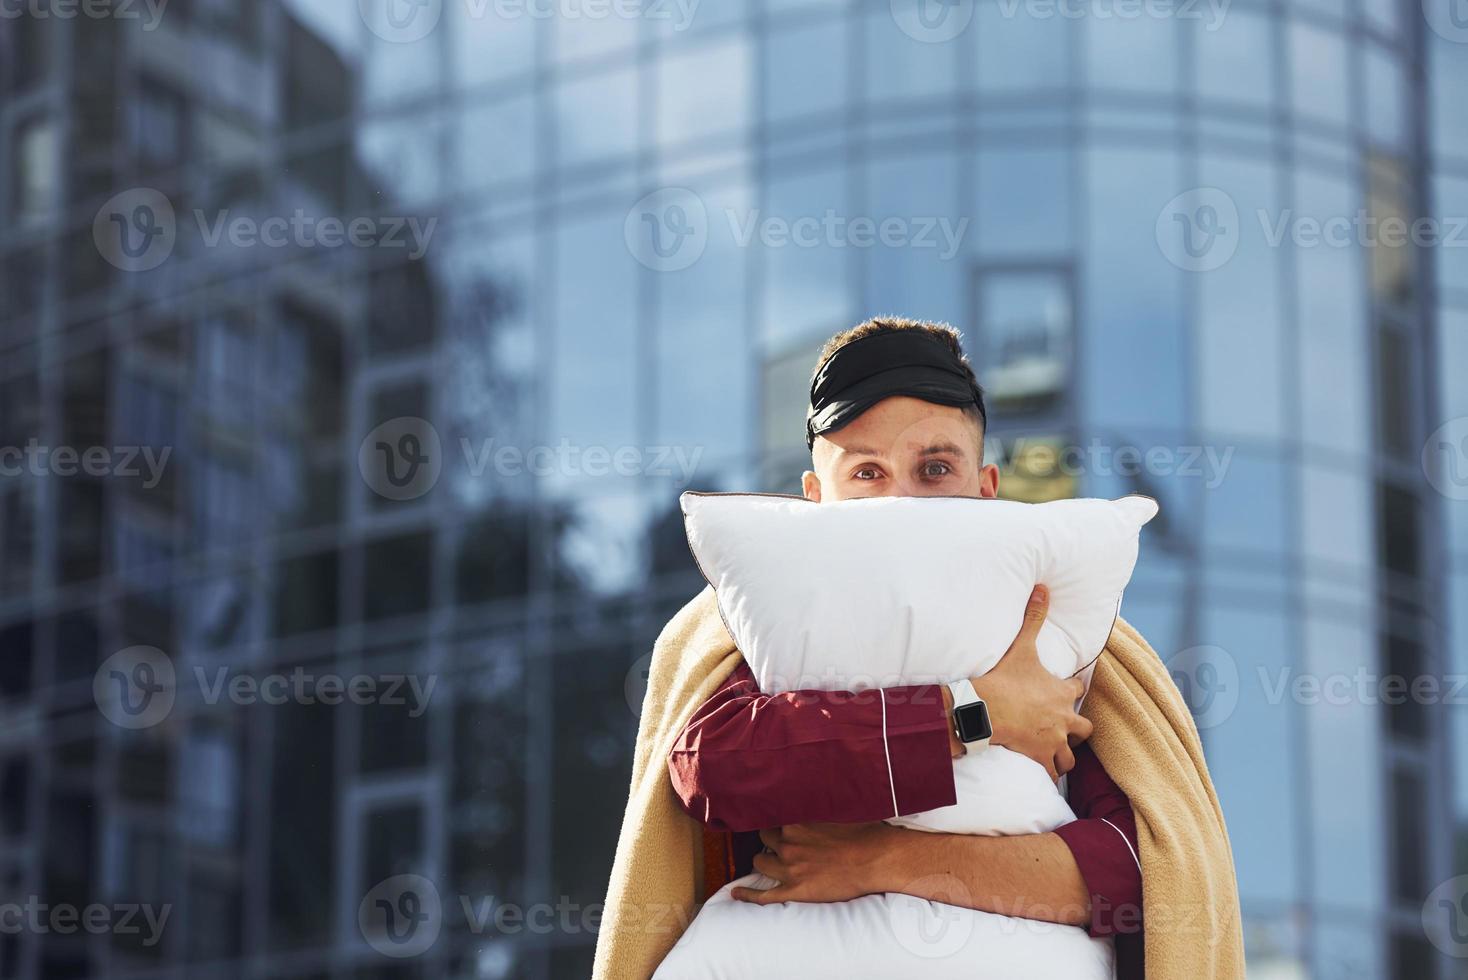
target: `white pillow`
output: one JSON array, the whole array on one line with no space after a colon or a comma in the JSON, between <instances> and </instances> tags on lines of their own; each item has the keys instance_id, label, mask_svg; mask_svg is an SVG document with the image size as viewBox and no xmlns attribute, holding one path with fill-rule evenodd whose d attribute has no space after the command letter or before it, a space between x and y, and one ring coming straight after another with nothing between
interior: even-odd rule
<instances>
[{"instance_id":1,"label":"white pillow","mask_svg":"<svg viewBox=\"0 0 1468 980\"><path fill-rule=\"evenodd\" d=\"M653 980L771 980L775 978L834 978L854 980L1114 980L1114 948L1111 940L1091 937L1082 928L989 913L900 894L875 894L840 903L782 903L762 906L736 901L729 895L734 887L769 888L770 880L756 874L734 881L710 898L655 973Z\"/></svg>"},{"instance_id":2,"label":"white pillow","mask_svg":"<svg viewBox=\"0 0 1468 980\"><path fill-rule=\"evenodd\" d=\"M1040 504L960 497L882 497L816 504L801 497L766 494L683 494L681 500L690 547L704 576L714 588L725 623L765 694L804 689L853 690L942 682L983 675L999 661L1018 632L1033 585L1043 582L1050 591L1050 612L1036 642L1042 663L1056 676L1071 676L1093 664L1109 636L1137 556L1139 530L1158 512L1151 497L1064 500ZM1075 818L1042 766L1014 752L993 745L955 760L956 805L892 820L917 829L959 833L1006 835L1047 831Z\"/></svg>"},{"instance_id":3,"label":"white pillow","mask_svg":"<svg viewBox=\"0 0 1468 980\"><path fill-rule=\"evenodd\" d=\"M1109 635L1137 556L1139 529L1158 512L1150 497L1060 501L1038 505L967 498L879 498L820 504L787 495L687 493L681 497L691 551L716 594L723 619L766 694L799 689L851 690L953 680L984 674L1003 656L1019 629L1027 600L1036 582L1051 589L1050 614L1037 640L1041 661L1056 676L1088 676ZM773 976L980 978L987 980L1108 980L1114 975L1112 944L1075 927L1041 923L893 894L870 895L843 903L748 905L729 898L733 886L769 888L774 882L756 873L731 883L710 899L656 973L656 979L751 980ZM1041 766L1004 748L990 746L955 761L956 805L888 821L921 830L997 835L1045 832L1076 818Z\"/></svg>"}]
</instances>

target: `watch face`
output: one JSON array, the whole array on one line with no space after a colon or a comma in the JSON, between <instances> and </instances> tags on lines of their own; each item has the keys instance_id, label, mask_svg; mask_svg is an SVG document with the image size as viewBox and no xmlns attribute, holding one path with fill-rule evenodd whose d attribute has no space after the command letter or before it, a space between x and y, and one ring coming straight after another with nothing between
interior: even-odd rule
<instances>
[{"instance_id":1,"label":"watch face","mask_svg":"<svg viewBox=\"0 0 1468 980\"><path fill-rule=\"evenodd\" d=\"M992 737L992 728L985 702L980 701L956 707L954 711L957 733L961 742L968 743Z\"/></svg>"}]
</instances>

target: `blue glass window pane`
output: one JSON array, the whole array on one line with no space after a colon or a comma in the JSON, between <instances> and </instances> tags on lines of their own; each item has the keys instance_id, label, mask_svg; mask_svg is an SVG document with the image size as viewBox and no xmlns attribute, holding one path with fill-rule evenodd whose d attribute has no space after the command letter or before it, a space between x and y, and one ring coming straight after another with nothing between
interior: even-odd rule
<instances>
[{"instance_id":1,"label":"blue glass window pane","mask_svg":"<svg viewBox=\"0 0 1468 980\"><path fill-rule=\"evenodd\" d=\"M1222 101L1247 103L1261 108L1271 105L1275 97L1276 79L1273 33L1277 20L1271 16L1244 9L1231 8L1219 24L1211 29L1207 21L1195 21L1194 42L1196 52L1195 73L1197 93L1202 97Z\"/></svg>"},{"instance_id":2,"label":"blue glass window pane","mask_svg":"<svg viewBox=\"0 0 1468 980\"><path fill-rule=\"evenodd\" d=\"M818 334L827 335L852 325L852 295L850 285L850 250L825 247L799 247L787 241L782 245L763 245L757 233L749 245L761 266L764 292L759 320L761 336L767 347L776 350ZM820 217L828 211L844 216L852 212L846 193L847 179L845 170L825 170L812 173L773 177L769 183L764 208L749 217L760 223L767 218L791 223L803 217Z\"/></svg>"},{"instance_id":3,"label":"blue glass window pane","mask_svg":"<svg viewBox=\"0 0 1468 980\"><path fill-rule=\"evenodd\" d=\"M1365 452L1371 439L1372 422L1366 397L1371 388L1367 367L1365 273L1361 249L1352 236L1345 244L1329 245L1322 241L1312 245L1285 244L1292 252L1296 269L1297 327L1302 357L1298 365L1303 435L1307 443L1352 452ZM1296 176L1294 207L1273 220L1287 220L1298 229L1306 219L1315 222L1350 220L1363 206L1361 194L1353 184L1333 176L1303 170Z\"/></svg>"},{"instance_id":4,"label":"blue glass window pane","mask_svg":"<svg viewBox=\"0 0 1468 980\"><path fill-rule=\"evenodd\" d=\"M604 57L620 52L629 52L637 42L643 21L643 16L624 16L618 13L620 4L586 5L584 9L588 13L581 16L555 16L546 21L553 27L553 51L561 64L583 59ZM627 6L627 10L635 12L646 7ZM591 10L598 11L597 17L588 15ZM537 5L527 4L527 8L533 9Z\"/></svg>"},{"instance_id":5,"label":"blue glass window pane","mask_svg":"<svg viewBox=\"0 0 1468 980\"><path fill-rule=\"evenodd\" d=\"M1072 155L1066 150L1038 148L1026 149L982 150L977 154L975 228L970 240L976 243L978 251L985 256L1045 256L1068 251L1073 245L1072 216L1073 198Z\"/></svg>"},{"instance_id":6,"label":"blue glass window pane","mask_svg":"<svg viewBox=\"0 0 1468 980\"><path fill-rule=\"evenodd\" d=\"M1388 840L1380 806L1342 806L1342 801L1378 801L1391 798L1385 791L1383 767L1362 764L1362 760L1382 758L1382 704L1372 700L1371 688L1362 696L1355 685L1359 671L1369 678L1380 674L1378 647L1374 624L1368 613L1356 618L1334 608L1306 617L1304 671L1321 679L1322 691L1318 699L1308 695L1298 709L1305 715L1309 764L1306 774L1315 813L1330 814L1330 819L1316 820L1308 843L1313 855L1313 900L1336 909L1381 914L1388 887L1385 875L1383 842Z\"/></svg>"},{"instance_id":7,"label":"blue glass window pane","mask_svg":"<svg viewBox=\"0 0 1468 980\"><path fill-rule=\"evenodd\" d=\"M772 29L766 44L765 71L765 113L768 120L775 121L835 111L850 96L847 75L847 31L844 22L826 18L813 24L805 24L786 30Z\"/></svg>"},{"instance_id":8,"label":"blue glass window pane","mask_svg":"<svg viewBox=\"0 0 1468 980\"><path fill-rule=\"evenodd\" d=\"M715 135L743 137L749 124L753 71L748 41L743 36L712 43L699 43L673 46L662 58L655 75L658 137L661 143L692 144Z\"/></svg>"},{"instance_id":9,"label":"blue glass window pane","mask_svg":"<svg viewBox=\"0 0 1468 980\"><path fill-rule=\"evenodd\" d=\"M1072 38L1076 35L1075 21L1061 16L1034 16L1017 0L982 0L974 4L974 20L967 33L973 38L975 69L979 90L984 94L1032 90L1063 90L1071 84Z\"/></svg>"},{"instance_id":10,"label":"blue glass window pane","mask_svg":"<svg viewBox=\"0 0 1468 980\"><path fill-rule=\"evenodd\" d=\"M550 407L544 432L546 441L554 446L564 439L579 447L601 446L610 449L636 444L639 369L636 304L636 273L639 268L624 245L624 214L619 212L561 226L557 231L555 249L553 353L551 363Z\"/></svg>"},{"instance_id":11,"label":"blue glass window pane","mask_svg":"<svg viewBox=\"0 0 1468 980\"><path fill-rule=\"evenodd\" d=\"M866 71L861 81L868 100L878 102L950 92L956 88L958 43L948 40L935 42L915 39L900 27L886 2L866 16L864 26ZM926 3L929 0L899 0L899 2ZM962 16L960 12L947 16Z\"/></svg>"},{"instance_id":12,"label":"blue glass window pane","mask_svg":"<svg viewBox=\"0 0 1468 980\"><path fill-rule=\"evenodd\" d=\"M1207 452L1191 461L1191 468L1199 471L1198 480L1203 486L1203 544L1206 549L1261 551L1281 555L1295 545L1286 520L1289 485L1284 465L1278 458L1261 458L1235 446L1205 439L1197 449Z\"/></svg>"},{"instance_id":13,"label":"blue glass window pane","mask_svg":"<svg viewBox=\"0 0 1468 980\"><path fill-rule=\"evenodd\" d=\"M728 227L727 215L748 215L754 197L745 185L697 189L709 215L710 229L704 253L687 269L653 275L658 297L658 322L656 346L657 398L657 443L698 451L710 462L744 454L750 447L750 379L754 370L748 320L748 268L752 260L751 248L740 245Z\"/></svg>"},{"instance_id":14,"label":"blue glass window pane","mask_svg":"<svg viewBox=\"0 0 1468 980\"><path fill-rule=\"evenodd\" d=\"M534 69L538 34L544 21L528 16L510 18L490 16L487 11L494 8L486 6L484 14L480 14L475 4L450 2L444 5L452 54L452 87L460 90L507 78L527 75Z\"/></svg>"},{"instance_id":15,"label":"blue glass window pane","mask_svg":"<svg viewBox=\"0 0 1468 980\"><path fill-rule=\"evenodd\" d=\"M1179 21L1171 17L1106 18L1091 16L1083 19L1084 26L1087 73L1090 86L1099 89L1122 89L1172 93L1178 88L1177 54L1179 47Z\"/></svg>"},{"instance_id":16,"label":"blue glass window pane","mask_svg":"<svg viewBox=\"0 0 1468 980\"><path fill-rule=\"evenodd\" d=\"M535 173L537 140L534 96L527 93L501 100L476 102L451 116L459 187L476 188L503 182L529 181Z\"/></svg>"},{"instance_id":17,"label":"blue glass window pane","mask_svg":"<svg viewBox=\"0 0 1468 980\"><path fill-rule=\"evenodd\" d=\"M1441 223L1441 232L1445 242L1452 241L1454 245L1432 249L1435 256L1438 282L1447 288L1461 290L1468 286L1468 224L1468 178L1442 176L1432 181L1432 204L1434 215Z\"/></svg>"},{"instance_id":18,"label":"blue glass window pane","mask_svg":"<svg viewBox=\"0 0 1468 980\"><path fill-rule=\"evenodd\" d=\"M1237 214L1237 227L1232 229L1237 248L1224 264L1194 276L1196 333L1194 361L1197 370L1200 425L1209 434L1232 434L1271 439L1282 435L1286 386L1282 360L1286 330L1282 306L1281 248L1271 247L1259 224L1258 214L1277 215L1276 169L1271 163L1208 155L1199 160L1199 183L1224 192Z\"/></svg>"},{"instance_id":19,"label":"blue glass window pane","mask_svg":"<svg viewBox=\"0 0 1468 980\"><path fill-rule=\"evenodd\" d=\"M857 247L867 268L862 280L866 288L865 307L874 311L897 311L909 316L962 324L967 311L963 306L966 264L963 258L966 235L972 234L972 220L957 210L957 166L953 154L894 157L871 162L867 170L866 216L877 228L888 227L894 232L868 246Z\"/></svg>"},{"instance_id":20,"label":"blue glass window pane","mask_svg":"<svg viewBox=\"0 0 1468 980\"><path fill-rule=\"evenodd\" d=\"M1198 720L1212 776L1234 840L1250 842L1234 852L1241 896L1246 905L1286 906L1299 898L1299 845L1296 838L1300 796L1295 756L1304 748L1296 744L1292 714L1297 708L1287 700L1277 701L1269 695L1283 672L1287 678L1300 669L1293 652L1293 633L1282 610L1268 603L1252 603L1250 608L1207 604L1197 635L1199 647L1185 651L1159 650Z\"/></svg>"},{"instance_id":21,"label":"blue glass window pane","mask_svg":"<svg viewBox=\"0 0 1468 980\"><path fill-rule=\"evenodd\" d=\"M563 166L572 166L606 158L629 157L636 153L638 132L637 72L635 66L562 81L555 95L558 149Z\"/></svg>"},{"instance_id":22,"label":"blue glass window pane","mask_svg":"<svg viewBox=\"0 0 1468 980\"><path fill-rule=\"evenodd\" d=\"M1289 33L1292 101L1295 112L1306 118L1345 126L1349 118L1349 79L1345 39L1338 33L1298 21L1291 24Z\"/></svg>"},{"instance_id":23,"label":"blue glass window pane","mask_svg":"<svg viewBox=\"0 0 1468 980\"><path fill-rule=\"evenodd\" d=\"M1369 43L1363 51L1366 128L1370 137L1389 148L1396 149L1403 147L1410 117L1407 100L1407 83L1402 66L1395 57L1375 43Z\"/></svg>"},{"instance_id":24,"label":"blue glass window pane","mask_svg":"<svg viewBox=\"0 0 1468 980\"><path fill-rule=\"evenodd\" d=\"M1468 44L1455 43L1432 32L1425 32L1428 55L1428 111L1433 137L1433 151L1440 156L1468 157L1468 115L1462 111L1462 93L1468 92Z\"/></svg>"},{"instance_id":25,"label":"blue glass window pane","mask_svg":"<svg viewBox=\"0 0 1468 980\"><path fill-rule=\"evenodd\" d=\"M1085 380L1082 386L1083 416L1099 429L1134 426L1148 430L1185 425L1187 371L1183 360L1184 316L1181 271L1163 256L1156 237L1156 218L1180 189L1178 156L1173 152L1096 149L1088 153L1087 198L1090 204L1083 283L1080 348Z\"/></svg>"}]
</instances>

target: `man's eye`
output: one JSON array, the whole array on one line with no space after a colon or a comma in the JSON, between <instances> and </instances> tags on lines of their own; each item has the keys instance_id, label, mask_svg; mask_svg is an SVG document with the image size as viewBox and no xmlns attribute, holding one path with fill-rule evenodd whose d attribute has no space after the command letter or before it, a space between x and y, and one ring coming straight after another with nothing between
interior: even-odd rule
<instances>
[{"instance_id":1,"label":"man's eye","mask_svg":"<svg viewBox=\"0 0 1468 980\"><path fill-rule=\"evenodd\" d=\"M852 477L858 480L873 480L878 478L879 474L875 468L868 467L856 470Z\"/></svg>"},{"instance_id":2,"label":"man's eye","mask_svg":"<svg viewBox=\"0 0 1468 980\"><path fill-rule=\"evenodd\" d=\"M947 475L952 472L951 468L946 463L938 462L930 462L924 466L923 475L927 478L940 478Z\"/></svg>"}]
</instances>

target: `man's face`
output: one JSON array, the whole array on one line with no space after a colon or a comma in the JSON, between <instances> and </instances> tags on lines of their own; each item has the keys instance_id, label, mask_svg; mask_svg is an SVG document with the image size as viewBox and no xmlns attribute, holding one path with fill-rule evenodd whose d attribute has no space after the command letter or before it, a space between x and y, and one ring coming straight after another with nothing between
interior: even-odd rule
<instances>
[{"instance_id":1,"label":"man's face","mask_svg":"<svg viewBox=\"0 0 1468 980\"><path fill-rule=\"evenodd\" d=\"M803 473L803 495L816 502L883 496L945 496L996 497L999 474L996 465L982 466L981 433L977 422L957 407L938 405L907 396L894 396L879 402L843 428L816 438L813 448L813 470Z\"/></svg>"}]
</instances>

